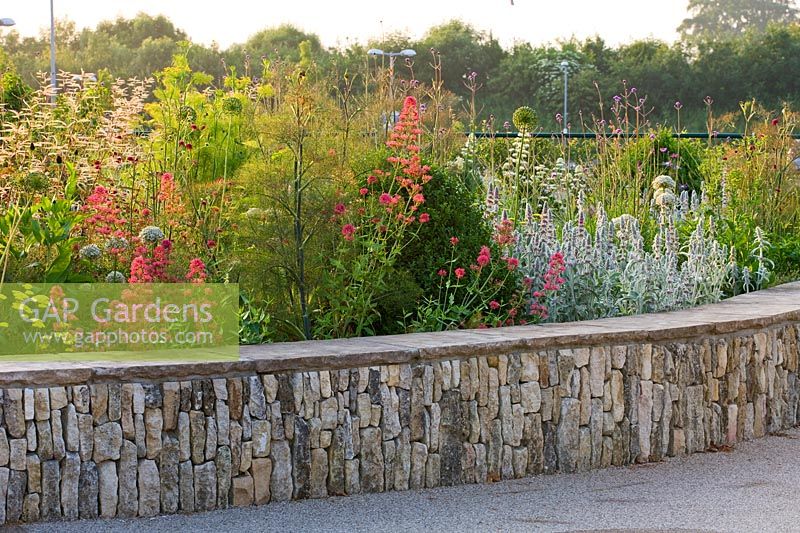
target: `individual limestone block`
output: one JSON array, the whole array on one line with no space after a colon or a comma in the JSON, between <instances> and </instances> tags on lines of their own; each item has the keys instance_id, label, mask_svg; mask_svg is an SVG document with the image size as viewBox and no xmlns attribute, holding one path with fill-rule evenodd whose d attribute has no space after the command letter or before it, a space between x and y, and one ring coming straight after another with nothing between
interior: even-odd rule
<instances>
[{"instance_id":1,"label":"individual limestone block","mask_svg":"<svg viewBox=\"0 0 800 533\"><path fill-rule=\"evenodd\" d=\"M54 460L49 460L42 463L42 485L41 508L41 517L46 520L54 520L61 517L60 474L60 469L59 462ZM0 469L1 474L3 469Z\"/></svg>"},{"instance_id":2,"label":"individual limestone block","mask_svg":"<svg viewBox=\"0 0 800 533\"><path fill-rule=\"evenodd\" d=\"M270 454L271 432L271 423L267 420L252 420L252 453L253 457L268 457Z\"/></svg>"},{"instance_id":3,"label":"individual limestone block","mask_svg":"<svg viewBox=\"0 0 800 533\"><path fill-rule=\"evenodd\" d=\"M94 432L93 459L96 464L107 460L118 460L120 457L120 450L123 442L121 426L115 422L108 422L95 428Z\"/></svg>"},{"instance_id":4,"label":"individual limestone block","mask_svg":"<svg viewBox=\"0 0 800 533\"><path fill-rule=\"evenodd\" d=\"M160 499L160 478L158 469L155 460L143 459L138 461L138 476L137 483L139 496L138 509L138 516L143 517L154 516L159 513Z\"/></svg>"},{"instance_id":5,"label":"individual limestone block","mask_svg":"<svg viewBox=\"0 0 800 533\"><path fill-rule=\"evenodd\" d=\"M94 384L90 386L90 403L91 413L97 423L101 423L108 420L108 384Z\"/></svg>"},{"instance_id":6,"label":"individual limestone block","mask_svg":"<svg viewBox=\"0 0 800 533\"><path fill-rule=\"evenodd\" d=\"M28 454L26 459L27 467L27 472L28 492L41 492L41 461L37 454Z\"/></svg>"},{"instance_id":7,"label":"individual limestone block","mask_svg":"<svg viewBox=\"0 0 800 533\"><path fill-rule=\"evenodd\" d=\"M64 518L70 520L74 520L78 518L79 514L78 504L80 471L81 471L79 454L75 452L69 452L61 463L61 472L60 487L61 507Z\"/></svg>"},{"instance_id":8,"label":"individual limestone block","mask_svg":"<svg viewBox=\"0 0 800 533\"><path fill-rule=\"evenodd\" d=\"M579 429L580 415L580 402L572 398L566 398L562 400L560 419L557 432L557 446L558 462L561 472L570 473L577 471L580 447L580 433Z\"/></svg>"},{"instance_id":9,"label":"individual limestone block","mask_svg":"<svg viewBox=\"0 0 800 533\"><path fill-rule=\"evenodd\" d=\"M5 420L10 437L15 438L19 438L24 436L26 431L25 414L23 404L23 389L7 389L6 391L4 408Z\"/></svg>"},{"instance_id":10,"label":"individual limestone block","mask_svg":"<svg viewBox=\"0 0 800 533\"><path fill-rule=\"evenodd\" d=\"M61 412L61 423L64 433L64 442L66 451L80 452L80 435L77 414L74 405L69 404Z\"/></svg>"},{"instance_id":11,"label":"individual limestone block","mask_svg":"<svg viewBox=\"0 0 800 533\"><path fill-rule=\"evenodd\" d=\"M327 489L328 467L328 455L326 450L319 448L311 450L311 473L310 477L311 493L311 498L325 498L328 494Z\"/></svg>"},{"instance_id":12,"label":"individual limestone block","mask_svg":"<svg viewBox=\"0 0 800 533\"><path fill-rule=\"evenodd\" d=\"M220 509L224 509L228 508L229 497L231 489L232 467L231 449L227 446L220 446L215 457L214 462L216 467L217 487L217 497L216 508Z\"/></svg>"},{"instance_id":13,"label":"individual limestone block","mask_svg":"<svg viewBox=\"0 0 800 533\"><path fill-rule=\"evenodd\" d=\"M50 410L60 410L68 405L67 393L65 387L53 387L49 389L49 394Z\"/></svg>"},{"instance_id":14,"label":"individual limestone block","mask_svg":"<svg viewBox=\"0 0 800 533\"><path fill-rule=\"evenodd\" d=\"M205 459L206 437L206 419L202 411L193 411L189 412L191 448L191 458L193 463L198 464L202 463Z\"/></svg>"},{"instance_id":15,"label":"individual limestone block","mask_svg":"<svg viewBox=\"0 0 800 533\"><path fill-rule=\"evenodd\" d=\"M195 497L195 511L209 511L215 508L217 501L217 491L216 466L213 460L205 463L194 466Z\"/></svg>"},{"instance_id":16,"label":"individual limestone block","mask_svg":"<svg viewBox=\"0 0 800 533\"><path fill-rule=\"evenodd\" d=\"M254 484L252 476L249 474L245 474L233 478L232 484L233 496L233 506L238 507L243 507L252 505L254 502Z\"/></svg>"},{"instance_id":17,"label":"individual limestone block","mask_svg":"<svg viewBox=\"0 0 800 533\"><path fill-rule=\"evenodd\" d=\"M271 501L285 501L291 499L293 491L292 468L292 461L289 442L282 440L273 442L271 446L271 453L270 457L272 470L269 484L271 497ZM259 481L254 469L254 480L257 489ZM255 468L256 461L254 458L253 463ZM258 505L258 496L256 496L256 502Z\"/></svg>"},{"instance_id":18,"label":"individual limestone block","mask_svg":"<svg viewBox=\"0 0 800 533\"><path fill-rule=\"evenodd\" d=\"M49 391L47 388L38 388L34 390L34 402L35 420L38 421L49 420L51 413Z\"/></svg>"},{"instance_id":19,"label":"individual limestone block","mask_svg":"<svg viewBox=\"0 0 800 533\"><path fill-rule=\"evenodd\" d=\"M273 474L273 468L271 459L267 458L257 458L252 460L252 478L250 481L253 487L252 498L256 505L260 505L268 503L271 497L271 485ZM281 497L286 496L287 489L282 487L283 493Z\"/></svg>"},{"instance_id":20,"label":"individual limestone block","mask_svg":"<svg viewBox=\"0 0 800 533\"><path fill-rule=\"evenodd\" d=\"M178 419L178 415L180 411L180 384L177 382L167 382L162 385L163 389L163 431L172 431L177 427Z\"/></svg>"},{"instance_id":21,"label":"individual limestone block","mask_svg":"<svg viewBox=\"0 0 800 533\"><path fill-rule=\"evenodd\" d=\"M0 467L8 466L9 461L10 457L10 451L9 442L7 437L5 428L0 428Z\"/></svg>"},{"instance_id":22,"label":"individual limestone block","mask_svg":"<svg viewBox=\"0 0 800 533\"><path fill-rule=\"evenodd\" d=\"M379 428L369 427L361 430L360 435L361 452L360 457L360 476L362 490L366 492L382 492L384 489L384 461L381 444L382 443L381 432Z\"/></svg>"},{"instance_id":23,"label":"individual limestone block","mask_svg":"<svg viewBox=\"0 0 800 533\"><path fill-rule=\"evenodd\" d=\"M92 459L94 448L94 429L92 416L87 414L78 414L77 418L79 445L79 451L82 461L87 461Z\"/></svg>"},{"instance_id":24,"label":"individual limestone block","mask_svg":"<svg viewBox=\"0 0 800 533\"><path fill-rule=\"evenodd\" d=\"M14 523L20 521L23 512L24 504L24 499L26 494L27 476L26 472L13 470L9 471L6 505L6 514L5 518L7 523ZM0 487L0 496L2 496L2 491ZM2 510L0 510L0 515L2 514Z\"/></svg>"},{"instance_id":25,"label":"individual limestone block","mask_svg":"<svg viewBox=\"0 0 800 533\"><path fill-rule=\"evenodd\" d=\"M178 511L179 507L179 442L177 437L171 433L162 433L162 446L159 454L158 465L160 478L161 510L164 513L174 513Z\"/></svg>"},{"instance_id":26,"label":"individual limestone block","mask_svg":"<svg viewBox=\"0 0 800 533\"><path fill-rule=\"evenodd\" d=\"M163 418L161 409L157 408L146 408L144 416L146 452L147 459L154 459L158 457L160 453L162 444L162 440Z\"/></svg>"},{"instance_id":27,"label":"individual limestone block","mask_svg":"<svg viewBox=\"0 0 800 533\"><path fill-rule=\"evenodd\" d=\"M118 477L119 495L118 508L117 512L119 517L132 517L138 515L139 503L139 497L137 484L138 466L138 456L136 444L128 440L124 440L121 447L118 466Z\"/></svg>"},{"instance_id":28,"label":"individual limestone block","mask_svg":"<svg viewBox=\"0 0 800 533\"><path fill-rule=\"evenodd\" d=\"M98 465L99 508L100 516L104 518L110 518L116 516L118 501L118 485L117 466L115 462L111 461L106 461Z\"/></svg>"},{"instance_id":29,"label":"individual limestone block","mask_svg":"<svg viewBox=\"0 0 800 533\"><path fill-rule=\"evenodd\" d=\"M28 523L37 522L40 518L40 494L36 493L26 495L23 502L22 521Z\"/></svg>"},{"instance_id":30,"label":"individual limestone block","mask_svg":"<svg viewBox=\"0 0 800 533\"><path fill-rule=\"evenodd\" d=\"M27 462L26 463L27 443L26 439L11 439L9 445L10 450L9 453L9 464L11 469L18 470L26 470Z\"/></svg>"},{"instance_id":31,"label":"individual limestone block","mask_svg":"<svg viewBox=\"0 0 800 533\"><path fill-rule=\"evenodd\" d=\"M179 464L179 486L180 510L184 512L193 512L195 508L194 481L194 472L192 462L187 460Z\"/></svg>"},{"instance_id":32,"label":"individual limestone block","mask_svg":"<svg viewBox=\"0 0 800 533\"><path fill-rule=\"evenodd\" d=\"M603 397L604 388L606 359L606 351L602 348L592 348L589 365L590 373L590 381L591 397Z\"/></svg>"}]
</instances>

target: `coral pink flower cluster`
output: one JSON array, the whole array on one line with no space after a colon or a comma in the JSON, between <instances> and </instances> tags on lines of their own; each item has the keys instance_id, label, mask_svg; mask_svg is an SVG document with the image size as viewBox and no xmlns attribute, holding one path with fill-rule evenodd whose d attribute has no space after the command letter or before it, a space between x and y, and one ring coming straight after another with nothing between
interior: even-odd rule
<instances>
[{"instance_id":1,"label":"coral pink flower cluster","mask_svg":"<svg viewBox=\"0 0 800 533\"><path fill-rule=\"evenodd\" d=\"M537 300L553 294L558 291L565 282L565 280L562 276L566 269L564 257L561 252L557 252L552 255L548 265L548 269L543 278L544 283L542 289L533 292L532 295ZM538 317L542 320L548 319L549 313L548 308L537 301L531 304L530 310L530 314Z\"/></svg>"},{"instance_id":2,"label":"coral pink flower cluster","mask_svg":"<svg viewBox=\"0 0 800 533\"><path fill-rule=\"evenodd\" d=\"M127 224L127 220L122 215L122 210L118 207L116 195L111 191L98 184L87 198L81 210L89 214L82 224L90 231L105 237L109 237L113 236L120 237L124 236L123 232L120 228Z\"/></svg>"},{"instance_id":3,"label":"coral pink flower cluster","mask_svg":"<svg viewBox=\"0 0 800 533\"><path fill-rule=\"evenodd\" d=\"M129 283L164 283L173 281L169 275L167 270L171 263L170 255L172 251L172 242L165 238L161 243L155 246L151 252L146 246L139 246L136 250L136 255L132 260L129 279Z\"/></svg>"},{"instance_id":4,"label":"coral pink flower cluster","mask_svg":"<svg viewBox=\"0 0 800 533\"><path fill-rule=\"evenodd\" d=\"M161 205L161 212L167 225L173 228L178 226L182 217L185 213L185 208L176 183L174 177L171 173L163 173L160 179L158 200Z\"/></svg>"},{"instance_id":5,"label":"coral pink flower cluster","mask_svg":"<svg viewBox=\"0 0 800 533\"><path fill-rule=\"evenodd\" d=\"M504 218L499 224L495 225L494 239L497 244L503 246L509 246L516 243L516 237L514 231L514 224L509 218Z\"/></svg>"},{"instance_id":6,"label":"coral pink flower cluster","mask_svg":"<svg viewBox=\"0 0 800 533\"><path fill-rule=\"evenodd\" d=\"M188 282L200 284L205 283L207 276L206 264L200 258L193 258L189 264L189 270L185 277Z\"/></svg>"},{"instance_id":7,"label":"coral pink flower cluster","mask_svg":"<svg viewBox=\"0 0 800 533\"><path fill-rule=\"evenodd\" d=\"M368 177L366 185L359 188L359 199L362 207L352 211L359 216L368 215L364 220L355 220L343 221L341 233L345 240L352 241L362 229L375 228L385 234L394 223L404 227L416 222L423 225L431 220L430 213L420 212L426 200L422 190L424 185L431 180L430 167L422 163L419 153L420 149L417 140L421 133L417 100L410 96L405 99L403 108L397 123L392 131L386 144L394 153L386 159L395 167L390 173L377 169ZM339 203L334 206L334 215L338 217L345 215L349 211L344 204ZM389 190L372 191L382 185L387 186Z\"/></svg>"},{"instance_id":8,"label":"coral pink flower cluster","mask_svg":"<svg viewBox=\"0 0 800 533\"><path fill-rule=\"evenodd\" d=\"M96 240L114 260L114 270L130 259L128 283L166 283L179 282L204 283L209 276L205 263L199 258L195 257L189 262L188 271L185 276L170 274L174 262L171 257L174 245L172 240L168 239L149 245L132 236L128 221L123 215L122 206L127 204L118 191L99 185L92 190L81 209L87 215L82 224L84 237L90 242ZM171 228L176 228L181 224L185 214L185 207L181 198L181 192L172 174L164 172L159 179L159 188L156 199L160 206L159 218ZM149 220L152 214L149 208L137 210L145 221ZM208 248L213 248L217 245L213 239L206 242ZM126 242L131 242L135 245L133 249L128 249Z\"/></svg>"}]
</instances>

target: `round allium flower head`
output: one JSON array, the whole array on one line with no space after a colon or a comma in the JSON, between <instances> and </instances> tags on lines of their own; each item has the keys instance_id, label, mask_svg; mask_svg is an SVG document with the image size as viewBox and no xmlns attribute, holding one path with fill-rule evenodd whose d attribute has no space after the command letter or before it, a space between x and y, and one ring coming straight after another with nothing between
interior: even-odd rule
<instances>
[{"instance_id":1,"label":"round allium flower head","mask_svg":"<svg viewBox=\"0 0 800 533\"><path fill-rule=\"evenodd\" d=\"M673 206L677 202L677 198L672 192L668 191L663 191L655 196L654 200L656 204L660 207L668 207Z\"/></svg>"},{"instance_id":2,"label":"round allium flower head","mask_svg":"<svg viewBox=\"0 0 800 533\"><path fill-rule=\"evenodd\" d=\"M155 226L147 226L140 231L138 236L141 241L147 244L157 244L164 240L165 235L161 229Z\"/></svg>"},{"instance_id":3,"label":"round allium flower head","mask_svg":"<svg viewBox=\"0 0 800 533\"><path fill-rule=\"evenodd\" d=\"M223 105L222 107L224 112L229 114L236 115L240 114L242 111L242 102L238 98L234 97L228 97L223 100Z\"/></svg>"},{"instance_id":4,"label":"round allium flower head","mask_svg":"<svg viewBox=\"0 0 800 533\"><path fill-rule=\"evenodd\" d=\"M197 117L196 111L190 106L186 105L180 107L179 112L181 118L189 122L195 122Z\"/></svg>"},{"instance_id":5,"label":"round allium flower head","mask_svg":"<svg viewBox=\"0 0 800 533\"><path fill-rule=\"evenodd\" d=\"M666 175L661 175L653 179L652 185L653 189L660 189L665 188L670 189L674 189L675 185L675 181L670 176Z\"/></svg>"},{"instance_id":6,"label":"round allium flower head","mask_svg":"<svg viewBox=\"0 0 800 533\"><path fill-rule=\"evenodd\" d=\"M100 257L102 253L100 249L97 245L93 244L89 244L81 248L79 252L80 257L87 260L94 260Z\"/></svg>"},{"instance_id":7,"label":"round allium flower head","mask_svg":"<svg viewBox=\"0 0 800 533\"><path fill-rule=\"evenodd\" d=\"M111 238L105 243L104 247L106 251L115 251L117 252L127 250L129 244L127 240L123 237L115 237L117 236Z\"/></svg>"},{"instance_id":8,"label":"round allium flower head","mask_svg":"<svg viewBox=\"0 0 800 533\"><path fill-rule=\"evenodd\" d=\"M28 190L34 192L41 192L46 191L50 184L48 177L44 174L40 172L32 172L28 174L27 179L24 183L24 187Z\"/></svg>"},{"instance_id":9,"label":"round allium flower head","mask_svg":"<svg viewBox=\"0 0 800 533\"><path fill-rule=\"evenodd\" d=\"M516 109L512 117L512 121L515 127L519 130L531 131L537 124L537 117L535 111L531 108L527 106L523 106Z\"/></svg>"},{"instance_id":10,"label":"round allium flower head","mask_svg":"<svg viewBox=\"0 0 800 533\"><path fill-rule=\"evenodd\" d=\"M127 279L123 273L118 271L112 271L107 274L105 281L108 283L126 283Z\"/></svg>"},{"instance_id":11,"label":"round allium flower head","mask_svg":"<svg viewBox=\"0 0 800 533\"><path fill-rule=\"evenodd\" d=\"M266 211L260 208L253 207L247 210L244 217L251 219L257 219L264 218L266 214Z\"/></svg>"},{"instance_id":12,"label":"round allium flower head","mask_svg":"<svg viewBox=\"0 0 800 533\"><path fill-rule=\"evenodd\" d=\"M638 220L633 216L629 214L625 213L611 220L615 228L625 227L632 227L638 224Z\"/></svg>"}]
</instances>

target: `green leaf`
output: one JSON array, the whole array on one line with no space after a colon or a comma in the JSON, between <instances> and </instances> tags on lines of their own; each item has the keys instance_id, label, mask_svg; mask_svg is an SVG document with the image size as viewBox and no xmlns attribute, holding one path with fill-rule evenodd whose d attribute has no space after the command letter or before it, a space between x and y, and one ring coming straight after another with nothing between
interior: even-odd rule
<instances>
[{"instance_id":1,"label":"green leaf","mask_svg":"<svg viewBox=\"0 0 800 533\"><path fill-rule=\"evenodd\" d=\"M49 267L45 275L45 281L48 283L54 283L63 282L67 279L68 271L72 261L72 254L69 246L65 246L60 248L58 257L55 260Z\"/></svg>"}]
</instances>

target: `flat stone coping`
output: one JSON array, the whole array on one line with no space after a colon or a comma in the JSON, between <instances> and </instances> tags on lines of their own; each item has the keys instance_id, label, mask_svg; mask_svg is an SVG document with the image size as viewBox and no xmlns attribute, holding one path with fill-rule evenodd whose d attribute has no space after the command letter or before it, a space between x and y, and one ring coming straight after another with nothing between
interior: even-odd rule
<instances>
[{"instance_id":1,"label":"flat stone coping","mask_svg":"<svg viewBox=\"0 0 800 533\"><path fill-rule=\"evenodd\" d=\"M721 302L680 311L567 323L519 326L480 330L464 330L345 339L280 343L240 347L240 360L217 362L183 362L175 361L141 362L120 361L26 363L17 361L0 364L0 387L40 387L95 383L148 381L161 382L270 373L341 369L461 358L521 351L664 342L707 336L717 336L800 321L800 281L734 297Z\"/></svg>"}]
</instances>

